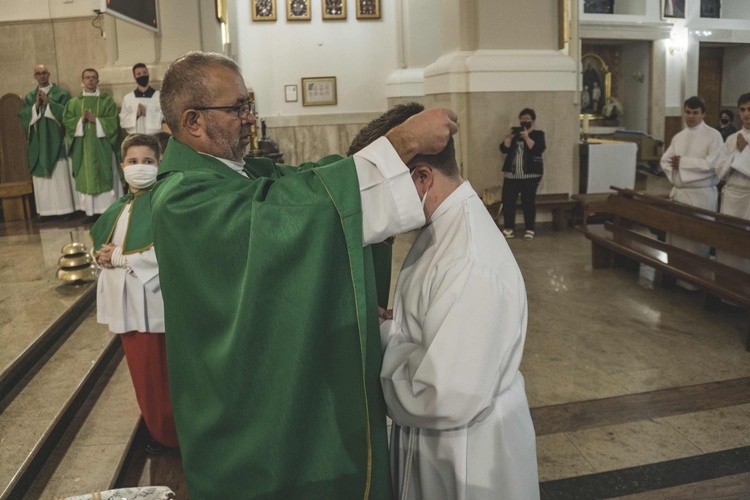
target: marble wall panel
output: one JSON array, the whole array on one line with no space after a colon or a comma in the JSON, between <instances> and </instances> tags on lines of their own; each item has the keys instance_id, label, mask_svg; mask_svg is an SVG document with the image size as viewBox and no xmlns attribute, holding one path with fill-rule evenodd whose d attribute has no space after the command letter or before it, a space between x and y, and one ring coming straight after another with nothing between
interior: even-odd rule
<instances>
[{"instance_id":1,"label":"marble wall panel","mask_svg":"<svg viewBox=\"0 0 750 500\"><path fill-rule=\"evenodd\" d=\"M349 146L356 135L365 123L359 124L319 125L313 125L278 127L267 127L267 136L277 142L281 151L284 155L284 164L296 165L305 161L312 161L331 154L345 155Z\"/></svg>"},{"instance_id":2,"label":"marble wall panel","mask_svg":"<svg viewBox=\"0 0 750 500\"><path fill-rule=\"evenodd\" d=\"M54 20L55 43L60 85L70 91L73 96L81 91L81 73L83 69L90 67L100 71L105 65L107 61L106 42L101 36L98 30L91 27L91 21L88 19ZM102 84L102 91L107 92L107 88Z\"/></svg>"}]
</instances>

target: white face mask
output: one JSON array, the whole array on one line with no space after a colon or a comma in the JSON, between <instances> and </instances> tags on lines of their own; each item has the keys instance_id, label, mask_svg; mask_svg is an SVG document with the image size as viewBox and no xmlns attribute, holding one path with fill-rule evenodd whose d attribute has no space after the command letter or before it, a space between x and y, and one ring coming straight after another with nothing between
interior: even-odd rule
<instances>
[{"instance_id":1,"label":"white face mask","mask_svg":"<svg viewBox=\"0 0 750 500\"><path fill-rule=\"evenodd\" d=\"M427 194L429 193L429 187L425 192L425 193L421 201L421 205L424 212L424 209L426 201Z\"/></svg>"},{"instance_id":2,"label":"white face mask","mask_svg":"<svg viewBox=\"0 0 750 500\"><path fill-rule=\"evenodd\" d=\"M156 165L138 164L132 164L126 166L123 171L126 182L135 189L143 189L153 185L156 181L158 167Z\"/></svg>"}]
</instances>

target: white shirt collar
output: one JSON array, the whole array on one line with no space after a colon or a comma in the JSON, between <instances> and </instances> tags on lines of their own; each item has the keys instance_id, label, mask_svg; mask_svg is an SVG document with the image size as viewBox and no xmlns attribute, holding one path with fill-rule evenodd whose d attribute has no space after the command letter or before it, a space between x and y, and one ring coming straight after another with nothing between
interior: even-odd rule
<instances>
[{"instance_id":1,"label":"white shirt collar","mask_svg":"<svg viewBox=\"0 0 750 500\"><path fill-rule=\"evenodd\" d=\"M100 96L100 91L98 88L95 92L91 93L84 90L81 94L85 97L96 96Z\"/></svg>"},{"instance_id":2,"label":"white shirt collar","mask_svg":"<svg viewBox=\"0 0 750 500\"><path fill-rule=\"evenodd\" d=\"M702 128L703 125L705 125L705 122L703 121L702 120L699 124L693 127L688 127L689 130L693 130L694 131L699 129Z\"/></svg>"},{"instance_id":3,"label":"white shirt collar","mask_svg":"<svg viewBox=\"0 0 750 500\"><path fill-rule=\"evenodd\" d=\"M39 87L39 90L43 91L46 94L48 94L51 89L53 85L52 82L45 87Z\"/></svg>"},{"instance_id":4,"label":"white shirt collar","mask_svg":"<svg viewBox=\"0 0 750 500\"><path fill-rule=\"evenodd\" d=\"M239 173L245 177L248 177L244 170L244 162L237 162L227 159L221 158L205 153L200 153L200 154L214 158L220 161L226 165L233 170Z\"/></svg>"},{"instance_id":5,"label":"white shirt collar","mask_svg":"<svg viewBox=\"0 0 750 500\"><path fill-rule=\"evenodd\" d=\"M437 208L430 218L428 225L433 223L452 208L471 196L475 194L475 193L468 180L466 180L451 193Z\"/></svg>"}]
</instances>

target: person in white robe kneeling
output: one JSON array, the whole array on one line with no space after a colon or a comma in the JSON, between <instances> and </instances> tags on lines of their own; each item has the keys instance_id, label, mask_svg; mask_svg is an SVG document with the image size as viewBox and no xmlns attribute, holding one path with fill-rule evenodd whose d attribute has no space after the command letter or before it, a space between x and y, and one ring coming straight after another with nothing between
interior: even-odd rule
<instances>
[{"instance_id":1,"label":"person in white robe kneeling","mask_svg":"<svg viewBox=\"0 0 750 500\"><path fill-rule=\"evenodd\" d=\"M427 224L418 235L404 263L396 287L393 311L381 311L381 341L385 353L380 377L389 414L393 420L391 454L395 495L402 499L539 499L535 434L520 368L527 326L527 300L523 277L506 241L469 182L462 179L455 159L454 140L438 155L419 155L408 163L418 193L423 204ZM374 127L394 127L423 108L420 104L398 106L370 125ZM360 133L367 137L374 132L367 127Z\"/></svg>"}]
</instances>

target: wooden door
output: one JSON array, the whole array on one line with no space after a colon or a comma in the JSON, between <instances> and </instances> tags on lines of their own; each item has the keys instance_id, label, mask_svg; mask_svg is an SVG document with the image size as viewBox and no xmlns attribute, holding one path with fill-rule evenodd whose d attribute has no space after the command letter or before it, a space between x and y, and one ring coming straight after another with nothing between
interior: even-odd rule
<instances>
[{"instance_id":1,"label":"wooden door","mask_svg":"<svg viewBox=\"0 0 750 500\"><path fill-rule=\"evenodd\" d=\"M705 122L712 127L718 126L719 120L719 113L722 105L721 92L722 84L723 62L724 49L719 47L710 47L700 46L699 64L698 95L706 101L706 113Z\"/></svg>"}]
</instances>

